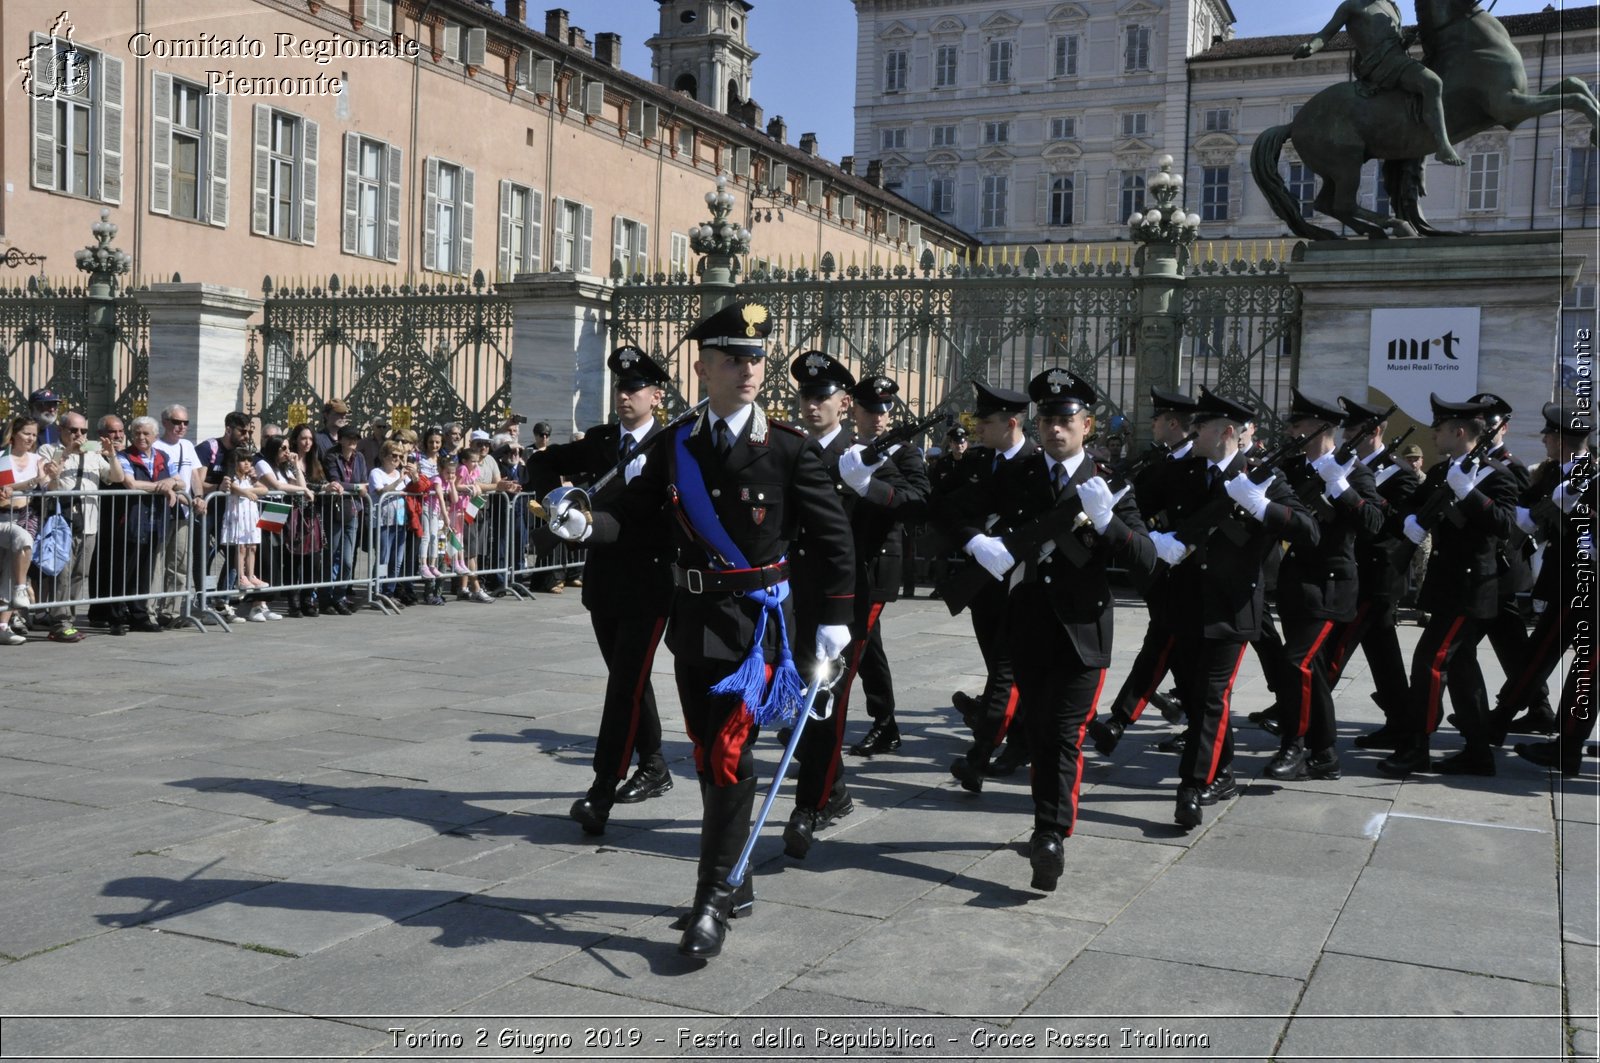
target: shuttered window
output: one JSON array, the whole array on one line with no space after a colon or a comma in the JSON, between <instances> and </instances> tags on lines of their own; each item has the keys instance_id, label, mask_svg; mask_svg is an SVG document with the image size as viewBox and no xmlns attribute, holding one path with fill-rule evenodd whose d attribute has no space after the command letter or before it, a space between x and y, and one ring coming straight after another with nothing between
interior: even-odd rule
<instances>
[{"instance_id":1,"label":"shuttered window","mask_svg":"<svg viewBox=\"0 0 1600 1063\"><path fill-rule=\"evenodd\" d=\"M32 35L27 67L32 117L30 172L32 187L120 204L123 180L123 61L37 33Z\"/></svg>"}]
</instances>

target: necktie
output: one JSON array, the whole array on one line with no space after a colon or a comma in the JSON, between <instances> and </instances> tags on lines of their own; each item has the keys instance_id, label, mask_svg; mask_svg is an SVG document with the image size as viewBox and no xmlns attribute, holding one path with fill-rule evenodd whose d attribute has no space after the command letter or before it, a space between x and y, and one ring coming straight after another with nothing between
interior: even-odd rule
<instances>
[{"instance_id":1,"label":"necktie","mask_svg":"<svg viewBox=\"0 0 1600 1063\"><path fill-rule=\"evenodd\" d=\"M621 440L619 450L619 458L625 462L630 458L635 448L635 439L630 433L624 433Z\"/></svg>"},{"instance_id":2,"label":"necktie","mask_svg":"<svg viewBox=\"0 0 1600 1063\"><path fill-rule=\"evenodd\" d=\"M1067 480L1066 468L1063 464L1058 463L1054 465L1052 472L1052 480L1055 493L1058 497L1063 493Z\"/></svg>"},{"instance_id":3,"label":"necktie","mask_svg":"<svg viewBox=\"0 0 1600 1063\"><path fill-rule=\"evenodd\" d=\"M1206 481L1208 489L1214 488L1217 482L1219 470L1217 466L1213 465L1208 465L1206 471Z\"/></svg>"},{"instance_id":4,"label":"necktie","mask_svg":"<svg viewBox=\"0 0 1600 1063\"><path fill-rule=\"evenodd\" d=\"M715 425L713 433L714 445L719 455L726 456L731 448L731 437L725 422L718 420Z\"/></svg>"}]
</instances>

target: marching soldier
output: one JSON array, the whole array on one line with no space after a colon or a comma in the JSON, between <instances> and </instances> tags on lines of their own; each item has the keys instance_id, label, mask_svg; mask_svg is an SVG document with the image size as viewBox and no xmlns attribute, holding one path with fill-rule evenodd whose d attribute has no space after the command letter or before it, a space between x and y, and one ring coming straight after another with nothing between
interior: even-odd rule
<instances>
[{"instance_id":1,"label":"marching soldier","mask_svg":"<svg viewBox=\"0 0 1600 1063\"><path fill-rule=\"evenodd\" d=\"M945 433L941 454L927 465L930 488L930 502L950 492L963 481L957 474L959 466L968 453L969 441L967 430L960 425L953 425ZM931 525L925 525L921 542L922 550L930 559L930 597L941 597L944 580L951 564L951 544Z\"/></svg>"},{"instance_id":2,"label":"marching soldier","mask_svg":"<svg viewBox=\"0 0 1600 1063\"><path fill-rule=\"evenodd\" d=\"M1328 684L1334 687L1357 644L1364 652L1375 687L1373 698L1385 715L1385 723L1377 731L1355 737L1355 747L1392 750L1403 720L1408 692L1406 670L1395 624L1396 609L1405 589L1406 576L1389 562L1400 524L1394 517L1417 488L1418 480L1385 449L1386 411L1342 396L1338 399L1346 414L1344 441L1356 447L1356 454L1373 479L1383 517L1376 531L1356 538L1357 592L1356 616L1338 631L1328 668Z\"/></svg>"},{"instance_id":3,"label":"marching soldier","mask_svg":"<svg viewBox=\"0 0 1600 1063\"><path fill-rule=\"evenodd\" d=\"M1167 567L1159 566L1145 582L1144 594L1150 619L1145 636L1128 675L1116 695L1107 719L1094 718L1088 731L1099 753L1110 756L1127 727L1139 719L1148 705L1154 704L1171 723L1182 719L1182 707L1158 689L1169 672L1174 635L1165 622L1171 611L1165 601L1168 592ZM1165 480L1177 464L1189 456L1193 443L1188 439L1197 405L1191 396L1152 387L1149 392L1153 404L1152 449L1133 476L1134 496L1142 518L1151 530L1169 530L1165 510Z\"/></svg>"},{"instance_id":4,"label":"marching soldier","mask_svg":"<svg viewBox=\"0 0 1600 1063\"><path fill-rule=\"evenodd\" d=\"M1027 758L1025 740L1006 747L1009 755L990 764L996 750L1017 725L1018 704L1009 645L1004 627L1007 599L1002 587L987 587L970 604L970 616L988 676L982 694L976 700L960 690L952 696L952 702L974 733L974 742L965 755L952 763L950 770L970 792L981 791L985 774L1008 775ZM974 381L976 429L981 446L970 451L955 473L962 482L952 494L965 492L995 476L1007 463L1032 457L1039 449L1023 435L1022 422L1031 400L1024 394ZM953 495L942 498L934 513L942 531L980 566L971 544L988 529L961 518L945 507Z\"/></svg>"},{"instance_id":5,"label":"marching soldier","mask_svg":"<svg viewBox=\"0 0 1600 1063\"><path fill-rule=\"evenodd\" d=\"M1409 503L1402 534L1416 544L1432 531L1433 553L1417 604L1430 615L1413 656L1405 732L1394 753L1376 766L1381 773L1397 778L1435 768L1429 753L1430 738L1441 722L1444 691L1448 688L1467 748L1439 762L1436 770L1449 774L1493 775L1496 769L1489 734L1487 694L1475 650L1499 609L1498 555L1502 544L1513 532L1517 482L1511 473L1495 462L1462 460L1487 450L1492 403L1448 402L1430 394L1436 448L1445 457L1432 467Z\"/></svg>"},{"instance_id":6,"label":"marching soldier","mask_svg":"<svg viewBox=\"0 0 1600 1063\"><path fill-rule=\"evenodd\" d=\"M794 663L796 657L836 658L848 646L855 565L849 525L819 454L799 430L771 423L756 401L764 376L764 340L770 329L769 311L758 303L740 300L707 317L687 337L700 345L696 370L708 399L706 411L673 431L621 496L591 515L561 506L552 516L553 530L570 541L615 542L623 526L656 520L664 507L672 518L677 556L666 640L673 653L678 690L702 785L703 814L697 888L679 945L681 954L702 960L720 954L730 917L752 899L748 877L737 890L728 880L750 831L756 780L752 750L762 724L794 710L802 684ZM821 587L822 609L814 647L790 642L795 625L790 593L788 551L803 527Z\"/></svg>"},{"instance_id":7,"label":"marching soldier","mask_svg":"<svg viewBox=\"0 0 1600 1063\"><path fill-rule=\"evenodd\" d=\"M1357 602L1356 539L1378 532L1384 516L1371 472L1353 453L1342 465L1335 450L1334 431L1345 422L1344 410L1293 390L1288 432L1303 443L1304 462L1288 462L1284 478L1320 524L1316 540L1295 542L1282 559L1277 580L1277 603L1284 627L1284 670L1280 683L1280 750L1265 769L1266 776L1279 780L1340 778L1334 709L1328 662L1339 627L1355 620Z\"/></svg>"},{"instance_id":8,"label":"marching soldier","mask_svg":"<svg viewBox=\"0 0 1600 1063\"><path fill-rule=\"evenodd\" d=\"M596 779L586 795L573 804L569 814L589 834L603 834L614 803L637 803L666 793L674 785L662 753L662 730L650 677L655 653L664 630L672 590L669 547L671 530L664 515L628 526L615 544L592 546L585 561L582 598L609 674L593 762ZM608 504L659 455L645 450L660 430L653 412L660 406L668 375L638 347L622 346L606 362L614 378L614 396L619 423L594 426L577 442L550 446L532 456L543 478L565 478L581 486L593 483L628 458L625 470L601 491L594 503ZM639 765L633 776L622 783L636 751Z\"/></svg>"},{"instance_id":9,"label":"marching soldier","mask_svg":"<svg viewBox=\"0 0 1600 1063\"><path fill-rule=\"evenodd\" d=\"M1249 643L1261 634L1264 612L1263 561L1280 540L1315 544L1319 533L1315 520L1278 476L1269 474L1262 483L1248 473L1240 435L1255 418L1255 410L1201 388L1195 419L1197 433L1193 453L1169 479L1167 508L1173 531L1151 533L1159 557L1170 566L1167 622L1176 634L1172 666L1189 725L1181 762L1175 821L1187 830L1202 824L1202 809L1237 793L1232 767L1232 739L1228 719L1233 685Z\"/></svg>"}]
</instances>

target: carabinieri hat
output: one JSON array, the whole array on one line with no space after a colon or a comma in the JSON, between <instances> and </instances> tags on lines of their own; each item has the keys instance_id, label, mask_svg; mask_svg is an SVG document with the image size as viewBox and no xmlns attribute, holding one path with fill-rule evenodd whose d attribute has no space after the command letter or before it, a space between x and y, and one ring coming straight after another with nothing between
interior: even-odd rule
<instances>
[{"instance_id":1,"label":"carabinieri hat","mask_svg":"<svg viewBox=\"0 0 1600 1063\"><path fill-rule=\"evenodd\" d=\"M1468 401L1487 405L1489 413L1484 418L1491 429L1496 428L1513 413L1513 409L1508 402L1496 394L1484 392L1473 395Z\"/></svg>"},{"instance_id":2,"label":"carabinieri hat","mask_svg":"<svg viewBox=\"0 0 1600 1063\"><path fill-rule=\"evenodd\" d=\"M884 413L893 409L899 388L896 381L881 375L867 378L854 386L850 392L856 405L875 413Z\"/></svg>"},{"instance_id":3,"label":"carabinieri hat","mask_svg":"<svg viewBox=\"0 0 1600 1063\"><path fill-rule=\"evenodd\" d=\"M1191 417L1196 411L1199 405L1194 398L1184 393L1152 387L1148 390L1152 401L1154 414L1170 413L1180 417Z\"/></svg>"},{"instance_id":4,"label":"carabinieri hat","mask_svg":"<svg viewBox=\"0 0 1600 1063\"><path fill-rule=\"evenodd\" d=\"M962 426L958 424L950 427L945 434L946 438L955 441L965 441L968 437L968 431Z\"/></svg>"},{"instance_id":5,"label":"carabinieri hat","mask_svg":"<svg viewBox=\"0 0 1600 1063\"><path fill-rule=\"evenodd\" d=\"M1257 419L1257 412L1248 405L1218 395L1202 385L1198 398L1195 419L1196 423L1219 418L1225 418L1243 424L1253 422Z\"/></svg>"},{"instance_id":6,"label":"carabinieri hat","mask_svg":"<svg viewBox=\"0 0 1600 1063\"><path fill-rule=\"evenodd\" d=\"M614 376L614 385L617 389L631 392L647 386L667 386L671 379L646 353L636 346L625 345L615 349L607 360L607 366Z\"/></svg>"},{"instance_id":7,"label":"carabinieri hat","mask_svg":"<svg viewBox=\"0 0 1600 1063\"><path fill-rule=\"evenodd\" d=\"M1028 394L1037 406L1037 416L1069 416L1078 412L1092 409L1096 396L1093 385L1066 369L1059 367L1053 367L1039 374L1029 382Z\"/></svg>"},{"instance_id":8,"label":"carabinieri hat","mask_svg":"<svg viewBox=\"0 0 1600 1063\"><path fill-rule=\"evenodd\" d=\"M770 312L764 305L751 301L736 301L704 319L685 337L698 343L700 347L722 349L741 357L763 358L765 354L764 341L770 332L772 325Z\"/></svg>"},{"instance_id":9,"label":"carabinieri hat","mask_svg":"<svg viewBox=\"0 0 1600 1063\"><path fill-rule=\"evenodd\" d=\"M1474 398L1461 402L1454 402L1443 400L1435 393L1430 393L1429 397L1432 414L1432 427L1438 427L1448 420L1482 420L1491 427L1498 423L1498 419L1491 421L1495 413L1495 404Z\"/></svg>"},{"instance_id":10,"label":"carabinieri hat","mask_svg":"<svg viewBox=\"0 0 1600 1063\"><path fill-rule=\"evenodd\" d=\"M980 418L997 413L1010 413L1017 414L1026 413L1030 401L1027 395L1016 391L992 387L982 381L973 381L976 394L974 414Z\"/></svg>"},{"instance_id":11,"label":"carabinieri hat","mask_svg":"<svg viewBox=\"0 0 1600 1063\"><path fill-rule=\"evenodd\" d=\"M1567 404L1554 402L1543 405L1542 412L1545 423L1542 433L1553 433L1578 437L1587 437L1595 431L1595 419L1592 410L1579 410Z\"/></svg>"},{"instance_id":12,"label":"carabinieri hat","mask_svg":"<svg viewBox=\"0 0 1600 1063\"><path fill-rule=\"evenodd\" d=\"M1352 423L1375 420L1387 421L1386 408L1356 401L1346 396L1339 396L1337 400L1344 409L1346 423Z\"/></svg>"},{"instance_id":13,"label":"carabinieri hat","mask_svg":"<svg viewBox=\"0 0 1600 1063\"><path fill-rule=\"evenodd\" d=\"M1291 403L1288 420L1292 421L1299 420L1312 420L1325 421L1331 428L1343 425L1347 418L1346 412L1337 406L1306 395L1297 388L1291 388Z\"/></svg>"},{"instance_id":14,"label":"carabinieri hat","mask_svg":"<svg viewBox=\"0 0 1600 1063\"><path fill-rule=\"evenodd\" d=\"M847 367L824 352L813 350L798 355L790 364L790 373L796 381L800 395L811 398L824 398L836 392L854 387L856 382L854 377Z\"/></svg>"}]
</instances>

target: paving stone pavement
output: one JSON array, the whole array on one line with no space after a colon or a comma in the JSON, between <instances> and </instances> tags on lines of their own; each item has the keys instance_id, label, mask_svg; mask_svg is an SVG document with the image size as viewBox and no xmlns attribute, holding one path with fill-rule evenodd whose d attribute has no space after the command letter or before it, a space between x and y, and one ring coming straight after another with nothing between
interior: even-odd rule
<instances>
[{"instance_id":1,"label":"paving stone pavement","mask_svg":"<svg viewBox=\"0 0 1600 1063\"><path fill-rule=\"evenodd\" d=\"M1032 891L1025 847L1032 823L1024 775L990 783L980 797L958 789L945 767L965 746L949 693L978 687L981 664L967 620L924 598L893 604L883 615L905 743L897 755L848 762L856 812L824 832L804 863L784 857L778 834L792 804L782 798L756 854L757 912L734 925L724 956L702 967L679 958L671 922L693 894L699 799L665 648L655 678L676 788L645 805L618 806L603 838L585 837L565 812L587 785L604 670L577 595L244 626L231 635L175 632L0 650L0 1057L64 1058L851 1058L1595 1059L1597 1022L1596 775L1563 781L1505 754L1495 778L1386 780L1348 739L1379 721L1361 657L1338 692L1345 775L1340 781L1277 784L1260 775L1277 742L1243 720L1271 701L1253 657L1241 674L1234 703L1241 795L1208 810L1203 828L1184 835L1171 824L1176 758L1153 748L1171 730L1153 713L1130 730L1114 757L1086 759L1080 824L1057 892ZM1142 633L1143 607L1121 602L1106 700L1125 674ZM758 749L764 781L781 751L768 739ZM1485 645L1483 667L1492 690L1501 675ZM1420 629L1403 625L1407 653Z\"/></svg>"}]
</instances>

